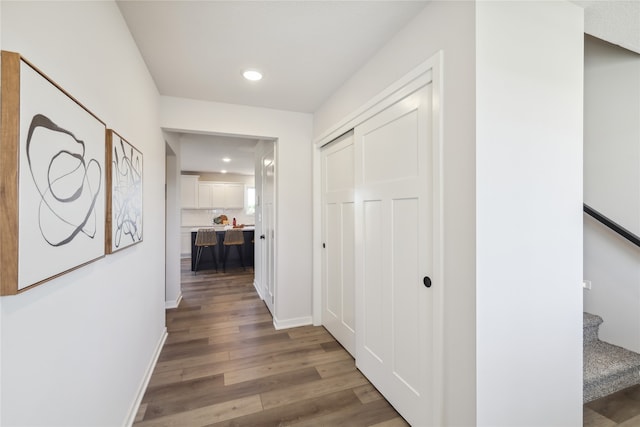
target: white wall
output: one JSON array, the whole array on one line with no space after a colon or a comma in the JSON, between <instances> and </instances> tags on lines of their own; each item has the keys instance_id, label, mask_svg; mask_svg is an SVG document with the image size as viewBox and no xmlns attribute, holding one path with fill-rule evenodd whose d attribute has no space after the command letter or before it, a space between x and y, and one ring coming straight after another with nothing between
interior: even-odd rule
<instances>
[{"instance_id":1,"label":"white wall","mask_svg":"<svg viewBox=\"0 0 640 427\"><path fill-rule=\"evenodd\" d=\"M142 384L145 373L164 334L164 214L164 202L165 146L158 123L158 94L115 2L19 2L1 1L2 49L20 52L144 153L144 241L136 245L18 295L1 298L1 425L78 426L117 426L125 423Z\"/></svg>"},{"instance_id":2,"label":"white wall","mask_svg":"<svg viewBox=\"0 0 640 427\"><path fill-rule=\"evenodd\" d=\"M432 2L314 114L314 134L319 142L369 99L441 48L444 54L444 89L443 110L444 156L445 322L444 425L579 425L581 421L582 367L581 327L582 163L582 10L565 2L479 2Z\"/></svg>"},{"instance_id":3,"label":"white wall","mask_svg":"<svg viewBox=\"0 0 640 427\"><path fill-rule=\"evenodd\" d=\"M582 150L583 20L581 8L566 2L478 2L476 23L477 115L477 191L476 198L477 220L477 386L479 426L579 426L582 421Z\"/></svg>"},{"instance_id":4,"label":"white wall","mask_svg":"<svg viewBox=\"0 0 640 427\"><path fill-rule=\"evenodd\" d=\"M585 114L584 163L584 198L586 203L637 235L640 235L640 55L587 35L585 39ZM603 316L604 322L600 328L600 339L640 353L640 249L589 217L585 216L584 227L584 279L592 281L592 290L584 290L584 311Z\"/></svg>"},{"instance_id":5,"label":"white wall","mask_svg":"<svg viewBox=\"0 0 640 427\"><path fill-rule=\"evenodd\" d=\"M276 275L276 303L274 319L276 325L284 327L311 323L311 235L312 231L311 186L311 155L312 115L306 114L229 104L184 99L162 96L160 102L160 118L162 127L167 130L227 134L258 138L277 138L277 174Z\"/></svg>"},{"instance_id":6,"label":"white wall","mask_svg":"<svg viewBox=\"0 0 640 427\"><path fill-rule=\"evenodd\" d=\"M585 39L585 111L584 202L634 233L640 236L640 55L587 35Z\"/></svg>"},{"instance_id":7,"label":"white wall","mask_svg":"<svg viewBox=\"0 0 640 427\"><path fill-rule=\"evenodd\" d=\"M177 135L165 132L164 134L166 147L166 200L165 213L166 217L165 232L166 249L165 254L165 308L173 308L177 307L182 296L181 289L181 266L180 262L181 252L181 238L180 234L181 216L180 204L181 200L180 169L180 142Z\"/></svg>"},{"instance_id":8,"label":"white wall","mask_svg":"<svg viewBox=\"0 0 640 427\"><path fill-rule=\"evenodd\" d=\"M444 221L444 273L445 277L444 338L444 426L469 426L475 424L475 379L476 375L475 356L475 118L475 6L473 2L436 2L428 4L415 19L404 28L391 40L314 114L314 130L316 141L328 133L346 117L381 91L440 50L444 53L444 82L443 119L444 147L443 163L444 193L443 207ZM316 217L319 218L319 147L315 148ZM320 224L318 220L313 232L320 242ZM320 286L319 267L313 281Z\"/></svg>"}]
</instances>

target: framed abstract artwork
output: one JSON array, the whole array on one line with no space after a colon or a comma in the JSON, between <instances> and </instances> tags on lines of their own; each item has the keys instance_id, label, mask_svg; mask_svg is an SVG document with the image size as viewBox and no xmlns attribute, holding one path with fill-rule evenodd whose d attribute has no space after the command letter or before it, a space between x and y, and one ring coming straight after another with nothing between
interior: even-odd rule
<instances>
[{"instance_id":1,"label":"framed abstract artwork","mask_svg":"<svg viewBox=\"0 0 640 427\"><path fill-rule=\"evenodd\" d=\"M2 51L0 145L0 236L0 295L14 295L105 256L105 124L52 80L17 53Z\"/></svg>"},{"instance_id":2,"label":"framed abstract artwork","mask_svg":"<svg viewBox=\"0 0 640 427\"><path fill-rule=\"evenodd\" d=\"M143 163L143 154L113 130L108 129L106 141L107 185L107 194L106 233L105 250L109 254L141 242L143 237L143 211L142 207Z\"/></svg>"}]
</instances>

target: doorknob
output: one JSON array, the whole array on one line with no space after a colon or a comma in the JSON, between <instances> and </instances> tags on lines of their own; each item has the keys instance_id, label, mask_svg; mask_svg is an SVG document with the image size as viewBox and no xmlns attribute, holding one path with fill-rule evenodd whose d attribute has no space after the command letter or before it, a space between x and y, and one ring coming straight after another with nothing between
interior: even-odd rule
<instances>
[{"instance_id":1,"label":"doorknob","mask_svg":"<svg viewBox=\"0 0 640 427\"><path fill-rule=\"evenodd\" d=\"M430 277L426 276L423 279L423 283L425 287L430 288L432 284Z\"/></svg>"},{"instance_id":2,"label":"doorknob","mask_svg":"<svg viewBox=\"0 0 640 427\"><path fill-rule=\"evenodd\" d=\"M263 240L265 239L265 235L263 233L261 236L260 234L260 239L264 239Z\"/></svg>"}]
</instances>

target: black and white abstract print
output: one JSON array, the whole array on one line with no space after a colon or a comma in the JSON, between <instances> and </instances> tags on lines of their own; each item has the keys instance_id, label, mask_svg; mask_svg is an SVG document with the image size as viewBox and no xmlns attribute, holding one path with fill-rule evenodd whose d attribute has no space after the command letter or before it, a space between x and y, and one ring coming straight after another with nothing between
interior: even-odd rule
<instances>
[{"instance_id":1,"label":"black and white abstract print","mask_svg":"<svg viewBox=\"0 0 640 427\"><path fill-rule=\"evenodd\" d=\"M23 60L20 67L18 190L18 290L23 289L61 275L97 259L105 255L106 171L106 128L104 123L65 92Z\"/></svg>"},{"instance_id":2,"label":"black and white abstract print","mask_svg":"<svg viewBox=\"0 0 640 427\"><path fill-rule=\"evenodd\" d=\"M85 142L77 138L72 132L61 127L44 115L36 114L32 119L28 131L26 143L26 157L30 173L40 198L38 205L38 225L42 238L50 245L55 247L68 244L79 236L91 239L95 238L97 229L96 202L101 192L101 182L102 172L100 164L97 159L87 158L86 153Z\"/></svg>"},{"instance_id":3,"label":"black and white abstract print","mask_svg":"<svg viewBox=\"0 0 640 427\"><path fill-rule=\"evenodd\" d=\"M113 133L112 154L112 194L112 250L117 250L138 242L142 241L142 175L143 169L142 154L124 139Z\"/></svg>"}]
</instances>

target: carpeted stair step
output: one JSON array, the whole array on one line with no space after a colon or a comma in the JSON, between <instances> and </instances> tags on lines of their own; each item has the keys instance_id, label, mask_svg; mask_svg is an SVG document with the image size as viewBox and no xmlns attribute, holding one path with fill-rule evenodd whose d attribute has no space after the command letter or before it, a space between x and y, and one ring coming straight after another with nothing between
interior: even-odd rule
<instances>
[{"instance_id":1,"label":"carpeted stair step","mask_svg":"<svg viewBox=\"0 0 640 427\"><path fill-rule=\"evenodd\" d=\"M603 323L603 319L599 316L595 315L585 312L583 312L583 342L586 343L594 341L598 339L598 334L599 326Z\"/></svg>"},{"instance_id":2,"label":"carpeted stair step","mask_svg":"<svg viewBox=\"0 0 640 427\"><path fill-rule=\"evenodd\" d=\"M602 341L598 339L598 328L602 322L602 318L588 313L584 313L583 372L583 399L584 403L588 402L640 383L640 354L631 351Z\"/></svg>"}]
</instances>

